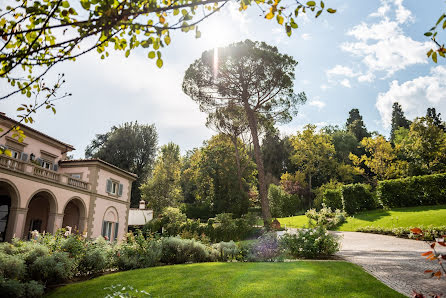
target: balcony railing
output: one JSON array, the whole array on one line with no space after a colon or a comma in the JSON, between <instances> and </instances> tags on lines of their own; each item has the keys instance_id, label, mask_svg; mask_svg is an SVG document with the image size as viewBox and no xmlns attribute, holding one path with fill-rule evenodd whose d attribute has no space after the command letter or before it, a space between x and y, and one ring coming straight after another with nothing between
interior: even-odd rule
<instances>
[{"instance_id":1,"label":"balcony railing","mask_svg":"<svg viewBox=\"0 0 446 298\"><path fill-rule=\"evenodd\" d=\"M81 180L73 178L67 175L50 170L34 164L29 162L26 162L0 154L0 167L9 169L14 171L21 172L25 174L51 181L61 184L85 190L90 190L90 184Z\"/></svg>"}]
</instances>

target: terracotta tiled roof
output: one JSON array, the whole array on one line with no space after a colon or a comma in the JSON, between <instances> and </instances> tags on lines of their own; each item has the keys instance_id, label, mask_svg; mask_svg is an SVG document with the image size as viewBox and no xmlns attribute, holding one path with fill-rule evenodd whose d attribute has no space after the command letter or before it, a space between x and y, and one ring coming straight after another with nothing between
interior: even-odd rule
<instances>
[{"instance_id":1,"label":"terracotta tiled roof","mask_svg":"<svg viewBox=\"0 0 446 298\"><path fill-rule=\"evenodd\" d=\"M0 118L13 122L13 123L21 128L24 128L54 141L72 150L75 150L75 148L71 145L63 142L54 138L35 129L21 123L11 118L6 116L5 114L0 112Z\"/></svg>"},{"instance_id":2,"label":"terracotta tiled roof","mask_svg":"<svg viewBox=\"0 0 446 298\"><path fill-rule=\"evenodd\" d=\"M95 158L87 158L83 159L73 159L61 160L60 163L62 164L67 163L65 164L72 163L93 162L98 162L108 166L125 173L136 178L138 177L136 174L126 171L112 164L102 160L103 159Z\"/></svg>"}]
</instances>

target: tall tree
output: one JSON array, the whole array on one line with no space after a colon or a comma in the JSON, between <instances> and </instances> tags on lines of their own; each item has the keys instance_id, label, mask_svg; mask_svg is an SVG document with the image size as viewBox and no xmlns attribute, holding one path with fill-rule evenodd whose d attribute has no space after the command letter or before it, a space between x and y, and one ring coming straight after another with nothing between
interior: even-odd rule
<instances>
[{"instance_id":1,"label":"tall tree","mask_svg":"<svg viewBox=\"0 0 446 298\"><path fill-rule=\"evenodd\" d=\"M265 171L268 178L269 174L272 178L272 180L279 182L281 175L287 171L287 166L289 157L289 152L286 147L285 140L280 137L278 129L273 128L268 130L263 138L261 147L262 153L264 159L264 163Z\"/></svg>"},{"instance_id":2,"label":"tall tree","mask_svg":"<svg viewBox=\"0 0 446 298\"><path fill-rule=\"evenodd\" d=\"M232 44L226 47L204 52L202 57L189 66L185 74L183 85L183 91L199 104L201 110L210 113L214 112L217 108L234 105L243 108L250 128L258 171L259 191L261 201L264 224L269 227L271 216L268 202L262 153L260 148L259 135L259 121L260 115L266 116L266 118L281 122L289 122L297 111L297 104L305 101L306 97L303 93L296 95L293 90L294 70L297 63L292 57L279 53L277 48L270 46L263 42L255 42L248 40Z\"/></svg>"},{"instance_id":3,"label":"tall tree","mask_svg":"<svg viewBox=\"0 0 446 298\"><path fill-rule=\"evenodd\" d=\"M346 129L354 134L358 141L360 142L363 138L368 137L372 136L371 135L367 130L362 117L360 114L358 109L353 109L349 111L349 116L346 122Z\"/></svg>"},{"instance_id":4,"label":"tall tree","mask_svg":"<svg viewBox=\"0 0 446 298\"><path fill-rule=\"evenodd\" d=\"M110 131L103 134L97 134L96 136L87 147L85 153L86 158L99 158L120 168L138 175L137 180L132 184L131 204L132 208L138 206L141 197L139 187L145 181L151 170L155 159L158 137L154 124L150 125L140 124L137 122L131 122L116 127L114 126Z\"/></svg>"},{"instance_id":5,"label":"tall tree","mask_svg":"<svg viewBox=\"0 0 446 298\"><path fill-rule=\"evenodd\" d=\"M142 198L148 202L148 206L153 210L155 215L159 215L166 207L177 207L182 200L182 195L180 182L181 164L181 159L179 146L173 143L169 143L161 147L160 153L155 163L155 166L152 174L140 188L141 190Z\"/></svg>"},{"instance_id":6,"label":"tall tree","mask_svg":"<svg viewBox=\"0 0 446 298\"><path fill-rule=\"evenodd\" d=\"M248 191L251 185L255 184L255 165L247 152L245 147L240 146L239 151L242 182L242 191L239 187L239 181L237 175L237 167L233 145L229 138L225 134L220 134L213 137L205 143L205 146L194 152L190 159L189 168L183 171L184 180L182 188L192 192L194 199L192 202L188 202L186 210L187 216L204 218L213 216L219 213L233 213L239 216L247 212L249 201ZM197 212L187 212L193 209Z\"/></svg>"},{"instance_id":7,"label":"tall tree","mask_svg":"<svg viewBox=\"0 0 446 298\"><path fill-rule=\"evenodd\" d=\"M433 120L433 124L444 131L445 133L446 131L446 124L441 118L441 113L437 113L435 108L428 108L426 113L426 117L430 118Z\"/></svg>"},{"instance_id":8,"label":"tall tree","mask_svg":"<svg viewBox=\"0 0 446 298\"><path fill-rule=\"evenodd\" d=\"M330 136L322 132L316 133L316 125L308 124L302 132L299 132L291 138L291 142L294 148L294 152L291 158L301 172L305 173L307 179L310 196L309 200L309 207L311 208L312 203L311 192L313 185L313 180L316 175L324 176L325 175L331 176L336 172L335 150Z\"/></svg>"},{"instance_id":9,"label":"tall tree","mask_svg":"<svg viewBox=\"0 0 446 298\"><path fill-rule=\"evenodd\" d=\"M395 139L395 131L402 127L407 129L409 128L411 123L404 115L404 113L401 106L398 102L394 102L392 108L392 113L391 130L390 141L393 143Z\"/></svg>"},{"instance_id":10,"label":"tall tree","mask_svg":"<svg viewBox=\"0 0 446 298\"><path fill-rule=\"evenodd\" d=\"M243 187L242 178L242 171L240 157L239 147L245 145L241 143L239 138L244 134L249 131L249 126L243 110L243 109L234 105L225 107L219 108L214 112L209 114L207 118L206 126L210 127L218 132L228 136L234 146L235 158L237 166L237 175L239 183L239 188L242 193L244 191Z\"/></svg>"}]
</instances>

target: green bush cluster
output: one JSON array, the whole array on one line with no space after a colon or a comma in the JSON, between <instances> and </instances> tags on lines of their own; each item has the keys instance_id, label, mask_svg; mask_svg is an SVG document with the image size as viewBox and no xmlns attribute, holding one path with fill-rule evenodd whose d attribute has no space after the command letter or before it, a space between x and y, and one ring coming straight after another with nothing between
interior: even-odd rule
<instances>
[{"instance_id":1,"label":"green bush cluster","mask_svg":"<svg viewBox=\"0 0 446 298\"><path fill-rule=\"evenodd\" d=\"M347 214L352 215L360 211L375 209L376 207L376 203L372 192L371 191L371 186L366 184L356 183L358 184L354 184L346 185L342 186L342 201L343 209Z\"/></svg>"},{"instance_id":2,"label":"green bush cluster","mask_svg":"<svg viewBox=\"0 0 446 298\"><path fill-rule=\"evenodd\" d=\"M321 226L325 228L330 230L335 228L340 225L346 221L346 212L337 209L333 211L330 207L325 206L325 204L322 204L322 208L318 211L311 209L307 211L305 215L311 220L315 221L316 225Z\"/></svg>"},{"instance_id":3,"label":"green bush cluster","mask_svg":"<svg viewBox=\"0 0 446 298\"><path fill-rule=\"evenodd\" d=\"M417 239L417 235L414 235L410 230L416 227L405 227L391 228L381 227L368 226L357 229L359 230L356 231L361 232L379 234L388 235L405 238ZM424 239L427 240L433 240L436 238L440 238L444 235L446 235L446 226L426 226L428 227L420 226L416 226L423 231Z\"/></svg>"},{"instance_id":4,"label":"green bush cluster","mask_svg":"<svg viewBox=\"0 0 446 298\"><path fill-rule=\"evenodd\" d=\"M215 218L208 219L206 223L201 223L200 220L191 219L187 219L185 215L177 208L167 208L167 210L159 217L148 222L143 228L144 234L148 235L158 233L164 237L168 237L181 235L182 238L191 238L205 242L217 242L234 240L238 241L258 235L260 229L255 227L257 216L251 213L244 215L240 218L233 218L232 213L227 213L217 214Z\"/></svg>"},{"instance_id":5,"label":"green bush cluster","mask_svg":"<svg viewBox=\"0 0 446 298\"><path fill-rule=\"evenodd\" d=\"M268 191L268 197L270 205L271 215L274 217L282 217L293 216L297 214L304 209L303 202L300 196L296 194L290 194L285 191L282 187L274 184L270 184Z\"/></svg>"},{"instance_id":6,"label":"green bush cluster","mask_svg":"<svg viewBox=\"0 0 446 298\"><path fill-rule=\"evenodd\" d=\"M446 204L446 174L433 174L435 175L415 176L406 178L382 181L378 182L377 191L377 195L379 200L384 207L392 208L399 207L406 207L426 205Z\"/></svg>"},{"instance_id":7,"label":"green bush cluster","mask_svg":"<svg viewBox=\"0 0 446 298\"><path fill-rule=\"evenodd\" d=\"M323 204L333 209L338 209L342 210L343 209L342 198L342 193L341 189L337 188L339 189L326 189L323 194Z\"/></svg>"},{"instance_id":8,"label":"green bush cluster","mask_svg":"<svg viewBox=\"0 0 446 298\"><path fill-rule=\"evenodd\" d=\"M297 258L307 258L311 259L320 258L325 258L333 255L338 251L340 246L338 237L327 232L327 230L321 226L315 227L317 228L302 229L297 232L297 234L285 234L280 240L281 247L292 257Z\"/></svg>"},{"instance_id":9,"label":"green bush cluster","mask_svg":"<svg viewBox=\"0 0 446 298\"><path fill-rule=\"evenodd\" d=\"M210 250L206 245L200 242L193 239L182 239L178 237L163 237L161 243L162 241L162 247L161 262L165 264L173 264L194 263L212 261Z\"/></svg>"},{"instance_id":10,"label":"green bush cluster","mask_svg":"<svg viewBox=\"0 0 446 298\"><path fill-rule=\"evenodd\" d=\"M141 232L139 232L135 235L129 233L126 240L116 245L114 249L114 265L120 270L127 270L157 266L160 263L162 251L162 246L161 241L153 238L145 238Z\"/></svg>"}]
</instances>

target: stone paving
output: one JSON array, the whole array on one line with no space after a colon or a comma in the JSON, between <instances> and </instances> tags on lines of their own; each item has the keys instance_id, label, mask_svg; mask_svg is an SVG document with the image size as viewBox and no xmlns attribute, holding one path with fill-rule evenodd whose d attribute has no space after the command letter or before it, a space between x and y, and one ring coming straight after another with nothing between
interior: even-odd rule
<instances>
[{"instance_id":1,"label":"stone paving","mask_svg":"<svg viewBox=\"0 0 446 298\"><path fill-rule=\"evenodd\" d=\"M398 238L390 236L372 234L355 232L332 232L342 237L341 251L337 255L350 262L357 264L381 281L397 291L407 296L412 296L414 290L425 294L438 294L443 293L442 297L446 297L446 278L439 279L430 277L423 272L428 269L438 270L438 263L427 260L420 254L431 249L425 242ZM446 250L444 247L439 251L446 254Z\"/></svg>"}]
</instances>

